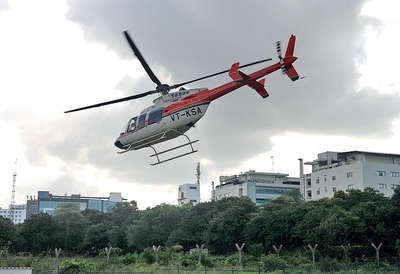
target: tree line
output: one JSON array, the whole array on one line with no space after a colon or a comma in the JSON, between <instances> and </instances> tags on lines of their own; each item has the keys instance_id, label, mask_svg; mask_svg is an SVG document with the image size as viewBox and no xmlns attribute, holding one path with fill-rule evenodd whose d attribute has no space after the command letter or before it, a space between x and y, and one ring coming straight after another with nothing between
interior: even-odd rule
<instances>
[{"instance_id":1,"label":"tree line","mask_svg":"<svg viewBox=\"0 0 400 274\"><path fill-rule=\"evenodd\" d=\"M79 205L72 203L59 204L52 215L44 213L32 215L22 224L14 225L10 219L0 217L0 249L16 254L26 251L36 256L59 248L71 255L96 255L107 246L117 248L126 254L140 253L147 248L154 246L172 247L179 246L187 251L203 244L213 256L237 253L236 243L240 246L245 243L243 251L256 257L273 252L272 245L287 248L298 248L318 244L318 249L332 256L339 256L341 245L355 256L362 256L357 252L368 252L372 257L375 252L370 245L382 243L387 256L396 256L396 245L400 246L400 203L400 190L396 189L392 197L385 197L378 191L368 187L363 191L354 189L346 193L339 190L331 200L326 198L314 201L304 201L297 190L289 192L277 198L269 200L261 206L257 206L247 197L232 197L201 203L194 206L190 204L181 207L164 204L138 211L136 201L117 203L109 213L87 209L80 212ZM361 246L369 251L361 250Z\"/></svg>"}]
</instances>

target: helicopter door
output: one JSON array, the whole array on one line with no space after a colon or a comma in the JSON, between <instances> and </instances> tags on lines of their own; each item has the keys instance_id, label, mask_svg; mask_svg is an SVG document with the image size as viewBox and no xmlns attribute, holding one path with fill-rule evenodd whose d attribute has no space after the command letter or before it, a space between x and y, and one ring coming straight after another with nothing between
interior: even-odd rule
<instances>
[{"instance_id":1,"label":"helicopter door","mask_svg":"<svg viewBox=\"0 0 400 274\"><path fill-rule=\"evenodd\" d=\"M147 113L140 115L138 119L138 135L142 137L147 134L146 119Z\"/></svg>"},{"instance_id":2,"label":"helicopter door","mask_svg":"<svg viewBox=\"0 0 400 274\"><path fill-rule=\"evenodd\" d=\"M149 114L148 123L147 129L148 127L148 133L149 135L153 135L158 133L161 131L162 127L162 118L163 108L162 108L151 111Z\"/></svg>"}]
</instances>

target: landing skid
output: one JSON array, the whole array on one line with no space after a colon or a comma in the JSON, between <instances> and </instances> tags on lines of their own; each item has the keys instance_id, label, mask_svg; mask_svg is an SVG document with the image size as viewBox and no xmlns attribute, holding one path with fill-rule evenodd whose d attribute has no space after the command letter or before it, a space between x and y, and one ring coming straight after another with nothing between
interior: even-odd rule
<instances>
[{"instance_id":1,"label":"landing skid","mask_svg":"<svg viewBox=\"0 0 400 274\"><path fill-rule=\"evenodd\" d=\"M175 159L197 152L199 150L194 150L192 144L197 142L200 140L191 141L189 137L185 134L180 131L175 129L170 129L172 130L167 131L162 134L157 136L158 135L151 136L146 139L139 142L135 142L130 144L125 150L121 152L117 152L118 154L122 154L132 150L139 149L146 147L150 147L154 150L154 154L150 155L150 157L156 156L157 162L149 164L153 166ZM154 144L155 144L171 139L167 134L173 132L179 136L184 136L187 138L188 142L184 144L175 147L159 152L154 148ZM191 151L180 155L169 158L164 160L160 160L159 155L184 147L190 145ZM174 138L177 136L173 137Z\"/></svg>"},{"instance_id":2,"label":"landing skid","mask_svg":"<svg viewBox=\"0 0 400 274\"><path fill-rule=\"evenodd\" d=\"M156 153L149 156L152 157L156 156L157 160L158 161L149 165L153 165L152 166L156 165L172 160L191 154L196 152L199 150L194 150L192 144L197 142L200 140L190 141L190 140L188 136L182 133L180 134L184 136L188 139L188 142L184 144L159 152L157 152L155 148L153 146L149 145L149 147L151 147L154 151ZM159 155L178 149L182 147L188 146L186 145L190 145L191 149L191 151L186 153L175 156L164 160L160 161Z\"/></svg>"}]
</instances>

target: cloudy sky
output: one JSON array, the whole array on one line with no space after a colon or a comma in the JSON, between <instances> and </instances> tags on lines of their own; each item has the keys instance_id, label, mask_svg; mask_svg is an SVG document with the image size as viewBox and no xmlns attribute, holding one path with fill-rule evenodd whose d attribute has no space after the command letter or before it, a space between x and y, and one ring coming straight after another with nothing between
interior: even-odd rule
<instances>
[{"instance_id":1,"label":"cloudy sky","mask_svg":"<svg viewBox=\"0 0 400 274\"><path fill-rule=\"evenodd\" d=\"M26 203L26 195L37 195L38 190L47 190L56 195L79 193L86 196L108 196L109 192L121 192L124 198L137 201L140 209L163 203L177 204L178 185L196 182L196 164L201 161L202 201L210 199L211 181L218 182L219 175L229 175L250 170L285 173L299 177L298 157L307 161L315 159L319 152L359 150L400 154L400 82L398 46L398 34L400 30L399 2L395 0L363 1L260 1L212 0L127 1L37 0L0 0L0 134L0 206L7 208L11 200L13 167L18 157L16 193L16 204ZM275 42L281 39L284 50L291 33L297 36L295 55L299 58L293 65L304 79L293 83L278 71L266 77L266 88L271 97L263 99L250 88L244 87L213 102L204 117L187 135L200 141L194 145L200 152L157 166L150 166L152 149L144 149L120 155L113 144L123 124L152 103L156 95L134 101L68 114L63 111L151 90L155 87L133 54L122 33L128 31L160 81L170 84L183 82L229 68L235 62L247 63L271 57L274 62L243 69L246 74L277 62ZM207 87L211 89L232 80L227 74L189 85L185 88ZM159 145L159 150L178 144L184 140L178 139Z\"/></svg>"}]
</instances>

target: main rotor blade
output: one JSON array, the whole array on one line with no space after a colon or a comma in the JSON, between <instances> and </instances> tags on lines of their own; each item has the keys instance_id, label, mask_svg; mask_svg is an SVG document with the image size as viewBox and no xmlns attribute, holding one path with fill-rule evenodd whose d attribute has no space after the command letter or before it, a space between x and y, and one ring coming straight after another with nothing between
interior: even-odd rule
<instances>
[{"instance_id":1,"label":"main rotor blade","mask_svg":"<svg viewBox=\"0 0 400 274\"><path fill-rule=\"evenodd\" d=\"M172 89L178 88L184 85L198 81L212 77L225 73L229 72L231 70L229 69L227 70L226 70L216 73L206 76L193 80L186 82L178 84L171 86L171 90ZM258 61L244 65L238 67L241 68L242 68L258 64L264 62L273 60L271 59L273 58L269 58L267 59L266 59Z\"/></svg>"},{"instance_id":2,"label":"main rotor blade","mask_svg":"<svg viewBox=\"0 0 400 274\"><path fill-rule=\"evenodd\" d=\"M67 113L74 112L84 110L97 107L108 105L116 103L124 102L125 101L132 100L147 96L148 95L150 95L157 91L152 90L154 91L150 91L143 93L126 97L115 100L105 102L97 104L84 107L72 110L66 111L63 113Z\"/></svg>"},{"instance_id":3,"label":"main rotor blade","mask_svg":"<svg viewBox=\"0 0 400 274\"><path fill-rule=\"evenodd\" d=\"M136 46L130 37L127 31L124 31L124 33L129 44L137 57L141 63L143 67L153 82L158 86L162 85L160 81L155 75L145 60Z\"/></svg>"}]
</instances>

